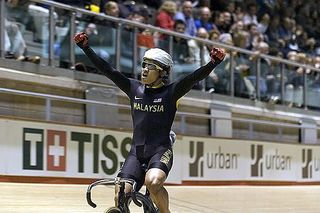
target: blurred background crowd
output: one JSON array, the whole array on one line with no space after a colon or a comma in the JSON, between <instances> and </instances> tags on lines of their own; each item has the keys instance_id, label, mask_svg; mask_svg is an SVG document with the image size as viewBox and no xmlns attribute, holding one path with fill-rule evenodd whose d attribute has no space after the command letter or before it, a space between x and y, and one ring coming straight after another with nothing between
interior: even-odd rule
<instances>
[{"instance_id":1,"label":"blurred background crowd","mask_svg":"<svg viewBox=\"0 0 320 213\"><path fill-rule=\"evenodd\" d=\"M94 0L90 1L78 0L55 0L57 2L89 10L93 12L126 19L155 26L191 36L223 43L256 52L256 55L264 54L286 59L320 68L320 1L316 0L212 0L186 1L150 0L122 1ZM41 60L37 57L28 57L29 49L24 39L28 39L23 32L27 29L33 32L32 41L41 43L47 37L48 31L42 27L49 23L41 23L31 26L30 23L40 21L37 17L41 13L48 14L48 9L43 5L23 0L7 0L7 13L5 25L5 43L6 57L21 60L28 60L37 63ZM246 57L236 52L230 52L222 66L218 68L206 79L206 83L194 88L222 94L228 94L230 74L225 71L231 67L229 58L231 53L235 58L235 95L255 99L256 95L255 87L257 71L255 65L256 56ZM210 47L201 44L195 40L173 37L173 58L176 64L184 65L177 68L182 70L175 78L201 65L200 51L204 51L204 62L209 61L208 54ZM302 107L303 81L302 74L306 73L312 77L308 84L311 88L320 89L320 75L302 67L288 67L286 69L295 71L286 74L285 95L284 100L288 106ZM280 69L277 63L261 58L260 87L261 100L276 101L280 93ZM87 19L83 17L87 21L77 26L77 31L85 31L90 37L91 45L96 46L111 43L114 37L101 35L110 35L114 32L107 32L108 28L114 28L114 23L108 23L96 17ZM67 58L70 40L66 39L70 25L66 20L63 12L55 11L54 15L56 16L55 54L61 58ZM141 28L137 38L139 46L147 48L158 46L168 51L168 36ZM83 62L84 58L79 57L76 64L70 64L65 60L60 60L60 66L66 68L72 68L84 71L92 69ZM126 51L130 48L131 34L125 32L122 36L121 53L124 58L132 56L132 51ZM112 62L112 52L105 49L99 49L98 54L103 58ZM133 31L128 27L124 27L124 31ZM130 71L127 75L134 77ZM132 67L132 63L127 65Z\"/></svg>"}]
</instances>

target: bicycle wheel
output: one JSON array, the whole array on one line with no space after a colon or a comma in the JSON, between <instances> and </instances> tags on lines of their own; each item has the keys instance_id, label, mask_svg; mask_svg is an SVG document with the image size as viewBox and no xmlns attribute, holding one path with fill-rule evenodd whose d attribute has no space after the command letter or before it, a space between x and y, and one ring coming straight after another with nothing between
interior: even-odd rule
<instances>
[{"instance_id":1,"label":"bicycle wheel","mask_svg":"<svg viewBox=\"0 0 320 213\"><path fill-rule=\"evenodd\" d=\"M106 213L122 213L120 209L116 207L112 207L110 208L103 212Z\"/></svg>"},{"instance_id":2,"label":"bicycle wheel","mask_svg":"<svg viewBox=\"0 0 320 213\"><path fill-rule=\"evenodd\" d=\"M144 213L156 213L158 212L154 205L152 201L149 197L142 194L138 192L137 194L136 192L136 196L137 200L141 202L143 206ZM132 198L130 194L128 197L127 195L126 205L129 206L130 202L131 204ZM132 203L134 203L133 201Z\"/></svg>"}]
</instances>

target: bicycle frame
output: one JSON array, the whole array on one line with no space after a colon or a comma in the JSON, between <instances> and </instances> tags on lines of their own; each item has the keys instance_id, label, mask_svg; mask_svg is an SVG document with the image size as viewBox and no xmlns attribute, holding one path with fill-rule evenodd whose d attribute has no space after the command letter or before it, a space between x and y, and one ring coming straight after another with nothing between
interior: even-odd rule
<instances>
[{"instance_id":1,"label":"bicycle frame","mask_svg":"<svg viewBox=\"0 0 320 213\"><path fill-rule=\"evenodd\" d=\"M149 213L153 213L157 212L157 211L149 197L149 194L147 193L144 195L139 192L136 191L136 187L137 183L132 179L116 177L114 180L106 179L98 180L90 184L87 189L86 196L87 202L91 207L95 208L97 205L92 201L91 196L91 191L95 186L102 185L119 185L120 187L118 202L118 207L120 211L124 213L128 213L130 212L129 208L129 204L131 199L135 204L136 205L140 207L144 206L144 211ZM124 187L125 183L132 185L132 188L131 193L125 194L124 191Z\"/></svg>"}]
</instances>

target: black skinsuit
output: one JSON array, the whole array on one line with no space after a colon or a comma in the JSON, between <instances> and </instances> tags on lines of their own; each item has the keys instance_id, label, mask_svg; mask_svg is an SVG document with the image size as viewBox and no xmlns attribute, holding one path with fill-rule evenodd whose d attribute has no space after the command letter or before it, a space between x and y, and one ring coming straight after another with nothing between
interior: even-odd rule
<instances>
[{"instance_id":1,"label":"black skinsuit","mask_svg":"<svg viewBox=\"0 0 320 213\"><path fill-rule=\"evenodd\" d=\"M97 56L92 49L88 47L83 49L85 53L96 67L106 76L114 82L122 91L126 93L130 100L131 110L134 128L132 144L130 153L119 174L122 177L132 178L143 184L145 172L141 168L141 164L146 164L150 168L158 168L163 170L167 175L172 166L172 149L169 137L169 133L171 129L177 108L177 101L183 96L199 81L207 77L218 63L214 63L210 62L180 80L158 88L149 88L136 79L127 78L122 74L114 69L110 64Z\"/></svg>"}]
</instances>

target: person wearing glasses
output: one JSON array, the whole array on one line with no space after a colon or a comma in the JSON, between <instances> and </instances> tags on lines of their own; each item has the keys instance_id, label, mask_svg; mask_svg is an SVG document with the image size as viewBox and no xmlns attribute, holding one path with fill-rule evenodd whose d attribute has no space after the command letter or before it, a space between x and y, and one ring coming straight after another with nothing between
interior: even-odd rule
<instances>
[{"instance_id":1,"label":"person wearing glasses","mask_svg":"<svg viewBox=\"0 0 320 213\"><path fill-rule=\"evenodd\" d=\"M129 97L130 101L133 124L133 137L130 152L118 175L119 177L130 178L135 180L138 184L137 191L145 184L151 195L151 197L161 213L169 213L169 204L168 193L163 185L168 175L173 163L173 158L172 143L170 139L170 132L177 109L178 100L184 96L197 82L202 80L207 77L210 73L225 57L224 49L214 48L210 51L211 61L198 69L179 80L172 83L168 83L168 78L171 71L173 62L171 56L163 50L158 48L152 48L146 51L142 61L141 80L133 79L126 77L120 72L114 69L110 64L99 57L89 46L89 38L85 33L81 32L74 36L75 43L80 47L95 66L107 77L111 80ZM147 172L141 168L142 163L148 165ZM117 204L117 191L115 200ZM126 188L126 191L131 191Z\"/></svg>"}]
</instances>

